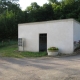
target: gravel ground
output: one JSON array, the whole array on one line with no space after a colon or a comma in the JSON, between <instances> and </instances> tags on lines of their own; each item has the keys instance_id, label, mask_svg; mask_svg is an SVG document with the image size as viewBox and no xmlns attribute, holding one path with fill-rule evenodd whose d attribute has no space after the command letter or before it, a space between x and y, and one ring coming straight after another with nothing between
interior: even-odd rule
<instances>
[{"instance_id":1,"label":"gravel ground","mask_svg":"<svg viewBox=\"0 0 80 80\"><path fill-rule=\"evenodd\" d=\"M50 57L34 58L26 58L22 59L18 58L0 58L0 80L80 80L80 55L75 55L77 56L63 57L58 58Z\"/></svg>"}]
</instances>

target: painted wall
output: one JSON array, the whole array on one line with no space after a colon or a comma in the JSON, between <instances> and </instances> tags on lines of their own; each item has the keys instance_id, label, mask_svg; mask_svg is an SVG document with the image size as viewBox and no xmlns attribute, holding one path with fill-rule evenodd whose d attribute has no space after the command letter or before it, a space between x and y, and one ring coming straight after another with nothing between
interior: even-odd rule
<instances>
[{"instance_id":1,"label":"painted wall","mask_svg":"<svg viewBox=\"0 0 80 80\"><path fill-rule=\"evenodd\" d=\"M74 20L74 25L73 23L74 26L73 31L74 35L73 33L74 36L73 41L74 42L75 40L76 43L75 44L73 43L74 45L74 50L78 45L78 43L80 39L80 23Z\"/></svg>"},{"instance_id":2,"label":"painted wall","mask_svg":"<svg viewBox=\"0 0 80 80\"><path fill-rule=\"evenodd\" d=\"M32 51L36 52L39 51L39 34L42 33L47 33L47 48L52 47L57 47L59 48L59 52L62 53L67 53L65 54L72 53L73 51L73 19L64 19L66 20L61 20L49 21L41 22L31 23L19 24L18 27L18 38L24 38L24 51L30 51L34 52ZM19 50L21 50L20 47Z\"/></svg>"}]
</instances>

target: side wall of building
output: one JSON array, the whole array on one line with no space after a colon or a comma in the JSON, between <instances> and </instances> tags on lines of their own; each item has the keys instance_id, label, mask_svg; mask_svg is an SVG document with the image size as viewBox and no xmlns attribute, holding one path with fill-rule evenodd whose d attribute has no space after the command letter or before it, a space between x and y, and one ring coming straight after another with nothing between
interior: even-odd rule
<instances>
[{"instance_id":1,"label":"side wall of building","mask_svg":"<svg viewBox=\"0 0 80 80\"><path fill-rule=\"evenodd\" d=\"M39 51L39 34L43 33L47 33L47 49L50 47L57 47L59 48L59 52L62 53L72 53L73 51L73 21L72 19L70 20L62 20L50 21L44 22L34 23L20 24L18 26L18 38L24 38L24 51L30 51L34 52L32 51L36 52ZM20 48L19 49L20 51Z\"/></svg>"},{"instance_id":2,"label":"side wall of building","mask_svg":"<svg viewBox=\"0 0 80 80\"><path fill-rule=\"evenodd\" d=\"M74 36L73 41L74 49L79 46L80 36L80 23L74 20L73 26L74 25L73 32L74 34L73 33Z\"/></svg>"}]
</instances>

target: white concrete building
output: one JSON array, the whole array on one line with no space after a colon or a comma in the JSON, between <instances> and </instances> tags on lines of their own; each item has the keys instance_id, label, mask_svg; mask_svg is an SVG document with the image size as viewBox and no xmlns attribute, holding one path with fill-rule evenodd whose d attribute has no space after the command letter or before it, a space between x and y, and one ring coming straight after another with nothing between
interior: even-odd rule
<instances>
[{"instance_id":1,"label":"white concrete building","mask_svg":"<svg viewBox=\"0 0 80 80\"><path fill-rule=\"evenodd\" d=\"M59 52L61 53L65 53L68 54L73 53L75 48L80 40L80 23L76 21L73 19L62 19L64 20L59 20L47 21L41 22L27 23L19 24L18 27L18 38L24 38L23 39L23 45L20 45L20 39L19 40L19 51L30 51L34 52L45 51L50 47L57 47L59 48Z\"/></svg>"}]
</instances>

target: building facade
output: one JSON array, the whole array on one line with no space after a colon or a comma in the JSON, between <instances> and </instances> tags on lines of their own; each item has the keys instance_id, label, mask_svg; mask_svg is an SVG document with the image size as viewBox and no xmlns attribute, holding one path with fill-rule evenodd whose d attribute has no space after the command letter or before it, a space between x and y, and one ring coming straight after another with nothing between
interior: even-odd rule
<instances>
[{"instance_id":1,"label":"building facade","mask_svg":"<svg viewBox=\"0 0 80 80\"><path fill-rule=\"evenodd\" d=\"M58 47L59 49L59 51L60 53L69 54L73 53L75 48L76 48L78 43L80 40L80 23L76 21L73 19L64 19L62 20L47 21L41 22L28 23L18 24L18 38L21 39L21 37L23 41L21 42L23 42L22 46L19 46L19 51L30 51L35 52L44 51L48 51L46 50L50 47Z\"/></svg>"}]
</instances>

